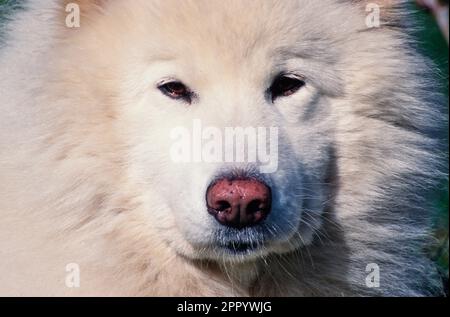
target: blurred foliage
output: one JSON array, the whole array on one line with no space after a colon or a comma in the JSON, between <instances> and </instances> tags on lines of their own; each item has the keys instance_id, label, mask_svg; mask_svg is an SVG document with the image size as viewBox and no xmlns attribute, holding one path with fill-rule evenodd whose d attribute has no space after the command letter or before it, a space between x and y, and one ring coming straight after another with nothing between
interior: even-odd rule
<instances>
[{"instance_id":1,"label":"blurred foliage","mask_svg":"<svg viewBox=\"0 0 450 317\"><path fill-rule=\"evenodd\" d=\"M419 48L426 55L433 59L437 67L437 77L439 81L436 84L446 96L447 104L447 119L448 117L449 77L448 58L449 60L449 47L436 22L432 14L426 10L418 9L413 15L418 25L419 29L415 34L418 40ZM438 240L438 244L434 250L432 250L432 255L440 270L448 295L449 261L449 184L447 180L436 192L433 196L433 205L435 205L438 211L435 221L435 235ZM448 145L448 133L446 133L447 141Z\"/></svg>"}]
</instances>

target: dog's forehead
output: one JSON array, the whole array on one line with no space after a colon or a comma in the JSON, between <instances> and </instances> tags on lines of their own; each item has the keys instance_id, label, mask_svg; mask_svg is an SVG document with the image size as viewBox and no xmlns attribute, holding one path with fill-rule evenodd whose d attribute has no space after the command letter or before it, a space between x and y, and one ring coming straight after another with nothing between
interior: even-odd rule
<instances>
[{"instance_id":1,"label":"dog's forehead","mask_svg":"<svg viewBox=\"0 0 450 317\"><path fill-rule=\"evenodd\" d=\"M152 2L147 5L145 10L136 6L134 15L140 15L146 22L149 42L158 43L158 45L152 45L152 49L164 49L169 55L173 54L175 58L190 59L193 63L195 57L202 57L201 65L206 65L208 57L213 62L225 61L229 58L234 60L238 58L242 61L251 60L256 54L258 61L276 55L292 53L302 47L306 47L310 49L314 42L326 37L327 27L317 29L317 23L308 23L308 20L321 19L321 13L317 11L318 5L313 1L298 0L286 1L242 1L238 0L222 1L170 1Z\"/></svg>"},{"instance_id":2,"label":"dog's forehead","mask_svg":"<svg viewBox=\"0 0 450 317\"><path fill-rule=\"evenodd\" d=\"M268 77L267 72L284 71L291 60L302 58L314 59L317 65L329 63L341 55L337 44L344 42L355 29L355 24L363 24L365 20L359 17L360 13L345 1L325 0L334 10L325 9L322 2L306 0L293 0L285 1L269 0L261 1L251 0L247 1L235 0L224 1L214 0L177 1L173 0L153 1L137 0L110 2L98 16L93 15L91 28L82 28L81 32L89 32L90 45L95 49L101 45L109 48L111 58L101 63L117 64L125 68L129 67L128 60L132 65L138 65L138 61L153 64L162 60L167 62L167 72L178 73L183 72L201 78L209 76L234 77L251 73L254 78ZM346 21L339 21L342 17L345 12ZM77 47L86 47L84 42Z\"/></svg>"},{"instance_id":3,"label":"dog's forehead","mask_svg":"<svg viewBox=\"0 0 450 317\"><path fill-rule=\"evenodd\" d=\"M276 40L280 41L290 35L294 36L293 32L298 22L298 1L284 1L280 2L268 1L182 1L177 2L169 1L157 5L157 15L148 18L154 18L159 27L155 32L163 32L169 38L175 37L179 40L184 38L194 45L196 40L213 45L222 46L229 49L231 44L249 47L261 41L272 42ZM283 15L283 19L278 18Z\"/></svg>"},{"instance_id":4,"label":"dog's forehead","mask_svg":"<svg viewBox=\"0 0 450 317\"><path fill-rule=\"evenodd\" d=\"M256 1L252 0L246 1L236 0L220 1L216 0L178 1L169 0L163 1L137 1L129 2L118 2L114 13L123 18L124 22L122 24L124 28L134 28L136 24L126 23L131 16L134 20L142 21L139 28L147 33L149 41L154 37L158 38L158 42L169 48L178 44L192 49L200 46L202 50L215 47L220 50L222 54L228 51L235 52L241 50L241 54L257 45L259 49L265 44L270 47L285 46L303 34L314 31L305 20L314 19L313 13L317 11L315 2L303 0L278 1L274 0ZM321 13L316 13L318 19Z\"/></svg>"}]
</instances>

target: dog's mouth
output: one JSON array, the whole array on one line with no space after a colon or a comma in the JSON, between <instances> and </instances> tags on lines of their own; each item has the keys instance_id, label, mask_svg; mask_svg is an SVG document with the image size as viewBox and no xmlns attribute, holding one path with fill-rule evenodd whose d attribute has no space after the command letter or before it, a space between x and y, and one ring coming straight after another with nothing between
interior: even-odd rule
<instances>
[{"instance_id":1,"label":"dog's mouth","mask_svg":"<svg viewBox=\"0 0 450 317\"><path fill-rule=\"evenodd\" d=\"M254 255L267 248L274 237L269 234L271 233L262 226L255 226L240 230L231 228L222 228L215 232L215 237L211 246L217 252L231 256L239 256Z\"/></svg>"},{"instance_id":2,"label":"dog's mouth","mask_svg":"<svg viewBox=\"0 0 450 317\"><path fill-rule=\"evenodd\" d=\"M220 245L220 248L225 249L228 253L235 254L245 254L250 253L256 251L262 247L262 244L257 242L251 242L249 243L245 242L233 241L222 245Z\"/></svg>"}]
</instances>

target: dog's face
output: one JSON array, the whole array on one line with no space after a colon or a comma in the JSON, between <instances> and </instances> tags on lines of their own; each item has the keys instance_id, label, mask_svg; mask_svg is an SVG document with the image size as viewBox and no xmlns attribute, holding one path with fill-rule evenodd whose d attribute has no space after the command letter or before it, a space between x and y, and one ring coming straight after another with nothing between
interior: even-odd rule
<instances>
[{"instance_id":1,"label":"dog's face","mask_svg":"<svg viewBox=\"0 0 450 317\"><path fill-rule=\"evenodd\" d=\"M321 12L321 5L311 1L236 1L232 3L216 1L135 1L119 2L91 26L95 32L114 33L114 40L96 39L94 47L102 46L110 52L102 62L113 68L118 91L118 106L115 126L126 144L130 178L141 188L146 198L150 224L176 252L191 258L245 260L275 252L286 252L311 242L315 230L320 229L322 214L328 195L328 185L333 169L333 131L335 127L335 97L342 92L343 82L338 71L333 68L340 55L338 48L329 39L328 35L335 31L336 25L323 25L322 20L334 21L323 17L330 12ZM248 141L236 152L257 153L257 160L226 160L225 155L234 149L225 138L227 129L237 129L255 132L257 142ZM218 154L211 160L206 159L203 153ZM180 148L184 151L183 160L177 160Z\"/></svg>"}]
</instances>

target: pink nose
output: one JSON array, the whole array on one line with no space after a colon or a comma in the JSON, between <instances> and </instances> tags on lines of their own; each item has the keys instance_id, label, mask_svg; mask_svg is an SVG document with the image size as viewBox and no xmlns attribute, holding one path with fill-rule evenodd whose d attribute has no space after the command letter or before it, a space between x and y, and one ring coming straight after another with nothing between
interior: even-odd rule
<instances>
[{"instance_id":1,"label":"pink nose","mask_svg":"<svg viewBox=\"0 0 450 317\"><path fill-rule=\"evenodd\" d=\"M206 196L208 212L215 217L217 221L223 225L240 229L258 224L265 219L270 212L271 208L271 191L269 187L256 179L244 178L235 180L221 179L212 184L207 191Z\"/></svg>"}]
</instances>

